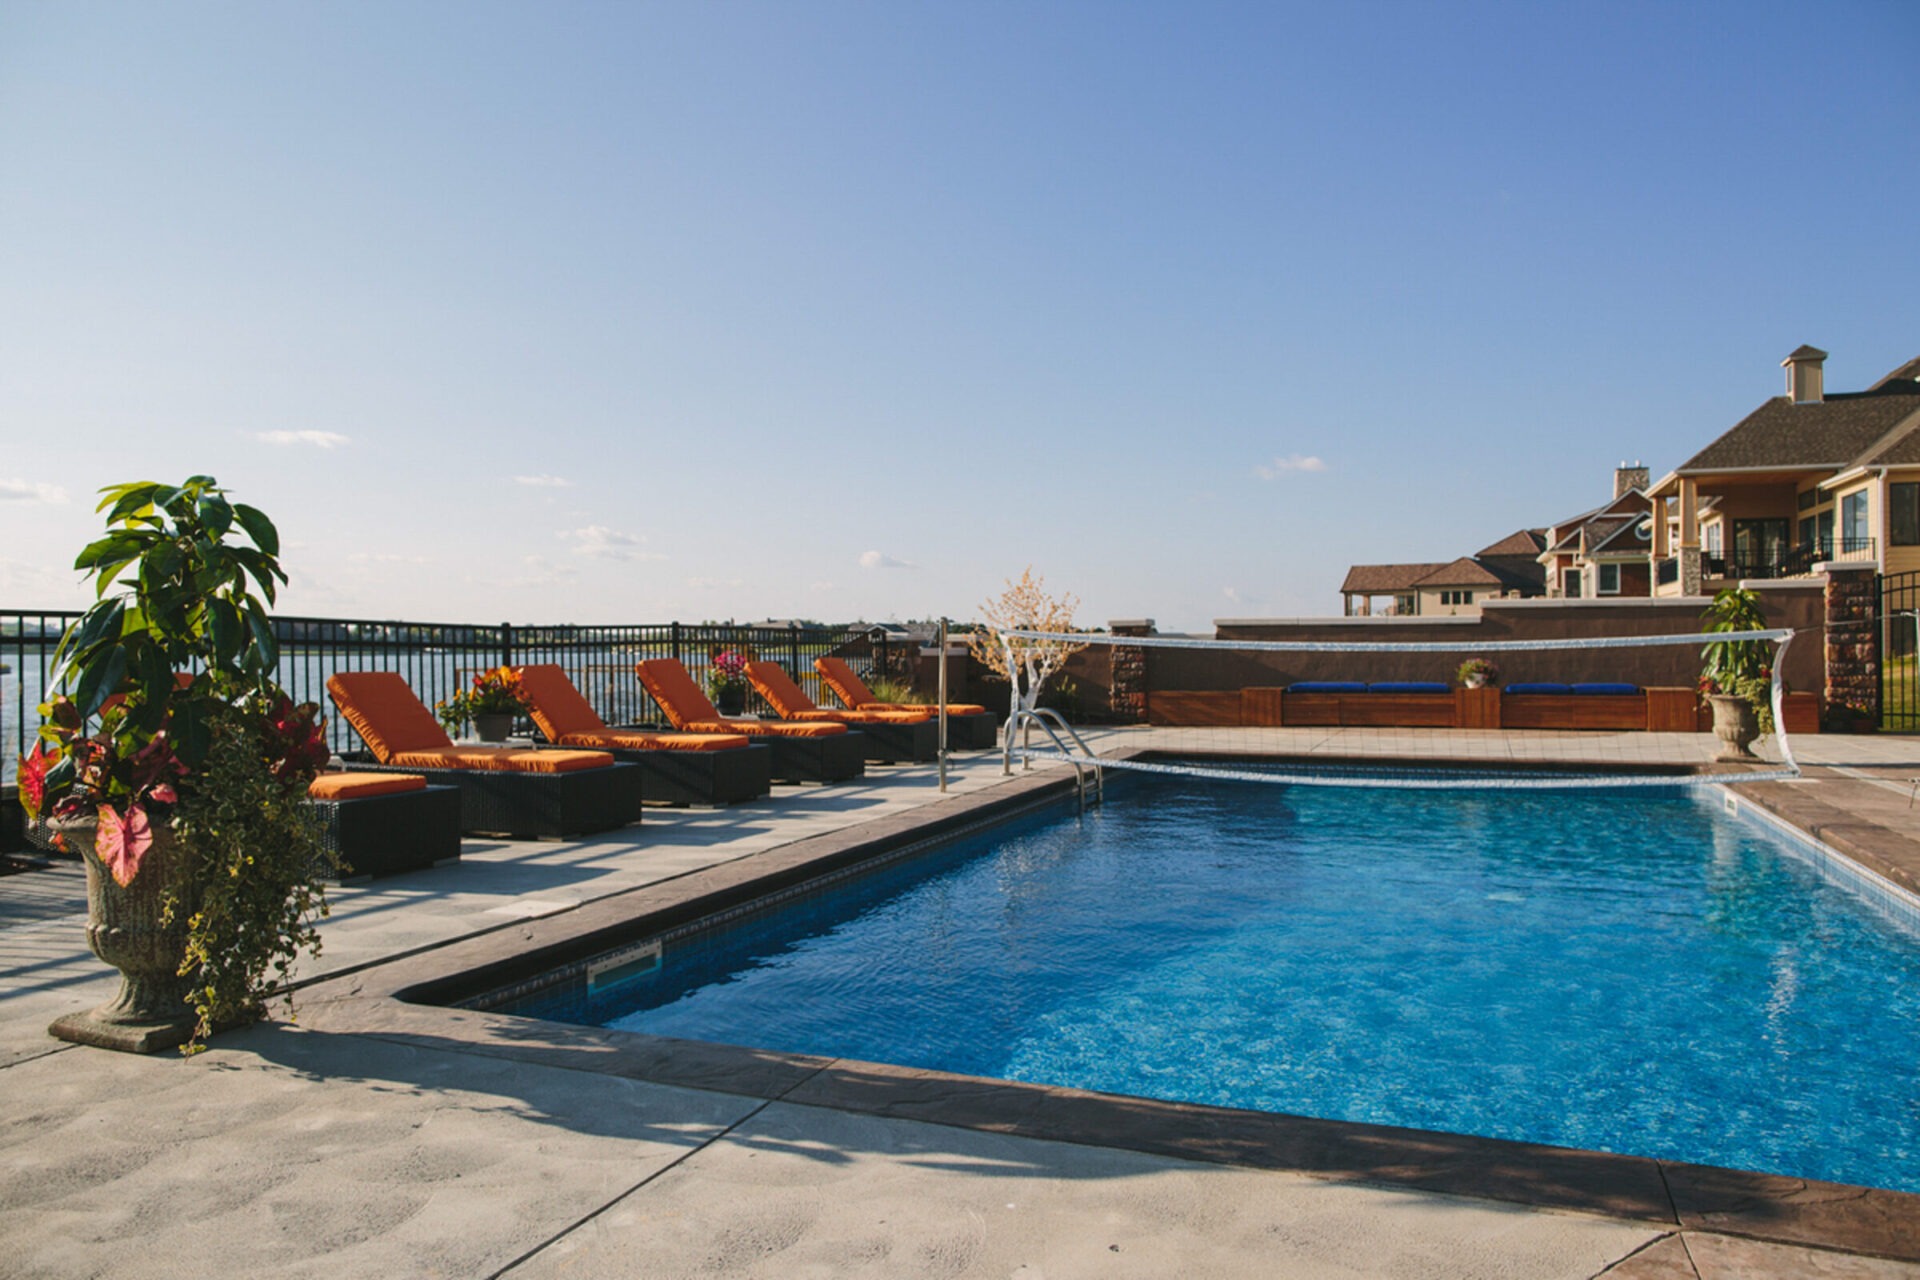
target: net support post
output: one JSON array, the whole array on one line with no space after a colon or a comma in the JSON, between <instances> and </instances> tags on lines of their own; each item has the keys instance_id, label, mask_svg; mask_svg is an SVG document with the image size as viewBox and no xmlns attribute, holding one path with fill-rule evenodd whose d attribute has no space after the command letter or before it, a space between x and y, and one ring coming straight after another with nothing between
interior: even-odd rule
<instances>
[{"instance_id":1,"label":"net support post","mask_svg":"<svg viewBox=\"0 0 1920 1280\"><path fill-rule=\"evenodd\" d=\"M938 635L938 753L938 790L944 794L948 788L947 777L948 755L948 622L944 616L939 620Z\"/></svg>"}]
</instances>

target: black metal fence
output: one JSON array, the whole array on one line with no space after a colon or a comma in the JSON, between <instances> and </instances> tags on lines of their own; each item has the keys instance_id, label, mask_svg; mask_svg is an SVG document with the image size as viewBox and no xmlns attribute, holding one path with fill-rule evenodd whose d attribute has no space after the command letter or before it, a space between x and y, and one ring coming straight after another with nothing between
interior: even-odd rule
<instances>
[{"instance_id":1,"label":"black metal fence","mask_svg":"<svg viewBox=\"0 0 1920 1280\"><path fill-rule=\"evenodd\" d=\"M659 724L664 721L634 675L633 665L642 658L676 657L703 686L714 656L730 649L780 663L820 704L832 706L813 668L814 658L831 654L847 658L861 673L904 674L919 645L883 628L668 623L624 626L515 626L277 617L273 620L281 647L278 681L296 701L317 701L326 713L328 741L335 751L357 750L357 736L332 709L325 688L327 677L340 671L395 670L429 708L467 685L476 673L503 664L558 663L609 725ZM17 755L28 750L39 727L38 706L48 695L48 680L59 641L79 613L0 611L0 780L12 783ZM750 695L748 711L767 711Z\"/></svg>"},{"instance_id":2,"label":"black metal fence","mask_svg":"<svg viewBox=\"0 0 1920 1280\"><path fill-rule=\"evenodd\" d=\"M1916 679L1916 655L1920 645L1920 571L1881 575L1878 626L1880 630L1880 725L1887 730L1906 731L1920 729L1920 679Z\"/></svg>"}]
</instances>

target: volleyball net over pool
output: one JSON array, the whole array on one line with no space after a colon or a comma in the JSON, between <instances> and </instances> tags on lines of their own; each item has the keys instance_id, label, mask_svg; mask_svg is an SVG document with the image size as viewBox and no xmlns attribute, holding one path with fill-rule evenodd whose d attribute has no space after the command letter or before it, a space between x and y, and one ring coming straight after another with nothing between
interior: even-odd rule
<instances>
[{"instance_id":1,"label":"volleyball net over pool","mask_svg":"<svg viewBox=\"0 0 1920 1280\"><path fill-rule=\"evenodd\" d=\"M1792 630L1566 638L1390 641L1205 639L1197 637L1010 630L999 637L1017 660L1022 644L1110 650L1117 687L1138 686L1148 729L1103 727L1097 710L1071 704L1058 708L1074 733L1019 716L1009 727L1009 756L1034 761L1097 758L1103 768L1300 784L1448 788L1688 787L1792 779L1801 775L1787 731L1818 719L1811 695L1793 695L1783 674ZM1745 659L1750 676L1722 710L1702 693L1700 676L1709 643L1719 655ZM1715 716L1736 717L1743 706L1755 714L1750 754L1738 757L1715 727Z\"/></svg>"}]
</instances>

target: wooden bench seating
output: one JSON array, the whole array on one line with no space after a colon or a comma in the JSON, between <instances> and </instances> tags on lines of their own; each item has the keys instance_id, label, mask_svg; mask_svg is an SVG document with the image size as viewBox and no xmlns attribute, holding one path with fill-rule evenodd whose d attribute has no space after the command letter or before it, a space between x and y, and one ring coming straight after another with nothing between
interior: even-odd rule
<instances>
[{"instance_id":1,"label":"wooden bench seating","mask_svg":"<svg viewBox=\"0 0 1920 1280\"><path fill-rule=\"evenodd\" d=\"M1505 693L1497 688L1457 688L1442 692L1350 691L1294 691L1286 687L1249 687L1236 690L1153 691L1147 698L1148 723L1168 727L1366 727L1685 732L1711 731L1704 702L1692 688L1651 688L1632 693ZM1786 732L1793 734L1818 732L1820 712L1818 694L1789 693L1783 707Z\"/></svg>"}]
</instances>

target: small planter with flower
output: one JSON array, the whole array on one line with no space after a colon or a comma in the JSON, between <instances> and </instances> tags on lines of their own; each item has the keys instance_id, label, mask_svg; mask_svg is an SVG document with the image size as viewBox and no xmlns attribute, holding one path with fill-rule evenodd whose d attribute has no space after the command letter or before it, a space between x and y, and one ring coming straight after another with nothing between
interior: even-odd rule
<instances>
[{"instance_id":1,"label":"small planter with flower","mask_svg":"<svg viewBox=\"0 0 1920 1280\"><path fill-rule=\"evenodd\" d=\"M736 716L744 714L748 685L745 673L749 660L748 655L727 648L712 655L706 679L707 689L717 709L722 715Z\"/></svg>"},{"instance_id":2,"label":"small planter with flower","mask_svg":"<svg viewBox=\"0 0 1920 1280\"><path fill-rule=\"evenodd\" d=\"M464 725L471 723L476 737L483 742L504 742L510 737L515 719L526 713L530 705L521 687L518 673L510 667L504 665L476 674L470 688L436 704L436 716L451 734L458 734Z\"/></svg>"},{"instance_id":3,"label":"small planter with flower","mask_svg":"<svg viewBox=\"0 0 1920 1280\"><path fill-rule=\"evenodd\" d=\"M1456 678L1464 688L1475 689L1491 686L1498 681L1500 674L1498 666L1490 660L1483 658L1472 658L1463 662L1456 671Z\"/></svg>"},{"instance_id":4,"label":"small planter with flower","mask_svg":"<svg viewBox=\"0 0 1920 1280\"><path fill-rule=\"evenodd\" d=\"M85 548L74 564L96 583L98 601L65 634L56 652L39 740L20 766L22 806L84 860L88 892L87 941L96 955L121 971L122 985L112 1002L55 1020L49 1031L64 1040L135 1052L198 1048L217 1029L256 1020L285 984L298 951L320 949L313 921L327 913L317 878L330 864L305 801L307 785L328 757L315 704L294 705L271 679L279 656L274 630L254 587L270 602L280 581L277 532L263 512L229 500L212 477L196 476L177 486L141 483L103 489L108 533Z\"/></svg>"}]
</instances>

